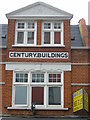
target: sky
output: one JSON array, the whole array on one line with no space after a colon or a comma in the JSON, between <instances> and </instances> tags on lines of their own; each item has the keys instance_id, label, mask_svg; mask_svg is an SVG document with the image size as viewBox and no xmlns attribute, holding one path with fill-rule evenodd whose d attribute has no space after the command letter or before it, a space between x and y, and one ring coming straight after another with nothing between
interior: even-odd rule
<instances>
[{"instance_id":1,"label":"sky","mask_svg":"<svg viewBox=\"0 0 90 120\"><path fill-rule=\"evenodd\" d=\"M70 13L73 14L73 19L72 17L71 24L73 25L77 25L80 19L83 18L86 20L86 24L88 24L88 3L90 0L2 0L0 3L0 24L7 24L8 22L8 21L5 15L6 14L13 11L26 6L31 4L35 2L42 1L40 2L44 2L48 4L58 8L65 11Z\"/></svg>"}]
</instances>

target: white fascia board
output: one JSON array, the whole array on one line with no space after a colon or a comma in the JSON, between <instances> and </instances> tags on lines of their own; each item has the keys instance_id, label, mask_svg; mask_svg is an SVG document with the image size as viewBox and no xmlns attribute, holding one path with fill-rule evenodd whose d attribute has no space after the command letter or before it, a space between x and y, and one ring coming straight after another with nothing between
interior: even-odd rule
<instances>
[{"instance_id":1,"label":"white fascia board","mask_svg":"<svg viewBox=\"0 0 90 120\"><path fill-rule=\"evenodd\" d=\"M57 20L67 20L72 18L72 16L67 16L53 15L45 15L47 16L43 15L39 15L41 16L37 15L33 16L32 14L32 16L24 15L14 15L16 16L11 15L6 17L9 19L11 19L22 20L20 19L25 20L35 20L39 19L44 20L54 20L52 19Z\"/></svg>"},{"instance_id":2,"label":"white fascia board","mask_svg":"<svg viewBox=\"0 0 90 120\"><path fill-rule=\"evenodd\" d=\"M22 71L71 71L71 64L57 63L7 63L6 66L6 70Z\"/></svg>"}]
</instances>

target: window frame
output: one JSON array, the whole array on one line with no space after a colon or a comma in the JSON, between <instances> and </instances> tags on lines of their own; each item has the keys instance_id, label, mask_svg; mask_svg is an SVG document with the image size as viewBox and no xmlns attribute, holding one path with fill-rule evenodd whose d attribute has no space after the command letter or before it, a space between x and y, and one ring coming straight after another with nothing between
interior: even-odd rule
<instances>
[{"instance_id":1,"label":"window frame","mask_svg":"<svg viewBox=\"0 0 90 120\"><path fill-rule=\"evenodd\" d=\"M61 88L62 91L62 86L56 86L58 85L54 86L56 85L52 86L48 86L48 107L54 107L61 106L61 104L59 105L50 105L49 102L49 88L54 88L52 87ZM61 95L62 97L62 93L61 91ZM61 101L60 100L60 102L61 102Z\"/></svg>"},{"instance_id":2,"label":"window frame","mask_svg":"<svg viewBox=\"0 0 90 120\"><path fill-rule=\"evenodd\" d=\"M48 75L49 76L49 74L61 74L61 82L49 82L49 77L48 79L48 84L47 87L48 85L47 89L48 93L47 91L47 103L48 108L52 109L56 108L57 109L61 107L62 109L64 106L64 72L62 71L60 72L48 72L47 76ZM49 87L61 87L61 105L49 105L49 101L48 100L49 100L48 95L49 97Z\"/></svg>"},{"instance_id":3,"label":"window frame","mask_svg":"<svg viewBox=\"0 0 90 120\"><path fill-rule=\"evenodd\" d=\"M42 24L42 35L41 46L64 46L64 27L63 23L64 25L63 21L43 21ZM54 32L60 32L61 34L61 40L60 38L61 42L60 40L61 43L59 44L55 44L54 41ZM44 32L50 32L50 44L44 44ZM51 24L51 28L49 29L44 29L44 23L50 23ZM61 24L61 28L59 29L55 29L54 26L55 23L60 23Z\"/></svg>"},{"instance_id":4,"label":"window frame","mask_svg":"<svg viewBox=\"0 0 90 120\"><path fill-rule=\"evenodd\" d=\"M37 39L36 41L37 37L37 22L35 21L16 21L15 26L15 40L14 44L17 46L34 46L32 45L36 46ZM17 38L18 32L24 32L24 39L22 40L24 40L22 44L18 44L17 42ZM27 43L28 39L27 41L28 33L29 32L34 32L34 43L32 44ZM18 23L24 23L24 28L18 28ZM28 28L28 23L34 23L34 28Z\"/></svg>"},{"instance_id":5,"label":"window frame","mask_svg":"<svg viewBox=\"0 0 90 120\"><path fill-rule=\"evenodd\" d=\"M28 107L28 103L29 99L28 100L29 88L28 86L29 82L29 72L27 71L13 71L13 80L12 93L12 106L14 107L18 107L16 108L21 107ZM19 104L21 105L17 104L19 105L15 104L15 87L17 86L26 86L27 88L27 104ZM28 75L28 82L16 82L16 73L23 73L23 74L27 73Z\"/></svg>"},{"instance_id":6,"label":"window frame","mask_svg":"<svg viewBox=\"0 0 90 120\"><path fill-rule=\"evenodd\" d=\"M12 107L15 108L21 108L19 107L31 109L32 100L31 95L32 97L32 87L43 87L44 89L44 102L43 100L44 104L42 105L36 105L36 109L61 109L59 108L63 109L64 107L64 73L63 71L59 72L48 72L46 71L42 72L40 71L41 72L32 71L34 72L30 71L13 71L13 79L12 94ZM22 104L15 105L15 86L27 86L27 105L20 105ZM61 105L49 105L48 102L49 87L61 87ZM28 75L28 82L26 83L27 82L22 83L18 82L18 83L14 80L16 80L15 75L16 77L16 73L27 73ZM41 74L43 73L44 75L44 82L36 83L38 82L34 83L32 81L32 73L41 73ZM54 73L59 74L60 72L61 76L61 80L60 84L59 82L51 82L51 83L47 80L49 79L48 76L50 73L52 74L56 74Z\"/></svg>"},{"instance_id":7,"label":"window frame","mask_svg":"<svg viewBox=\"0 0 90 120\"><path fill-rule=\"evenodd\" d=\"M15 107L27 107L28 105L28 86L26 85L14 85L14 104L13 102L14 106ZM27 87L27 104L15 104L15 87L17 86L21 87L20 86L24 87L23 86Z\"/></svg>"}]
</instances>

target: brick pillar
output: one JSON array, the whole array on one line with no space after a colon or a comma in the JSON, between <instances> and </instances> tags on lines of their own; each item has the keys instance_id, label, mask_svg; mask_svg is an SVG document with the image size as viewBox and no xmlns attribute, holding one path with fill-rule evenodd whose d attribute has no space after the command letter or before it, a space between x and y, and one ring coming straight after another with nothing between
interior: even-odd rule
<instances>
[{"instance_id":1,"label":"brick pillar","mask_svg":"<svg viewBox=\"0 0 90 120\"><path fill-rule=\"evenodd\" d=\"M37 45L41 45L41 35L42 31L41 33L42 28L42 24L41 20L37 20Z\"/></svg>"}]
</instances>

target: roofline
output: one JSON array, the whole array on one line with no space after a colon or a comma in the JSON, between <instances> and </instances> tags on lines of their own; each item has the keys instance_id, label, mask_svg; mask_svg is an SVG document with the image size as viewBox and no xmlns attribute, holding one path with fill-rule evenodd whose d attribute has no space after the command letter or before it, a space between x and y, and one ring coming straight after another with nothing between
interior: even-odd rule
<instances>
[{"instance_id":1,"label":"roofline","mask_svg":"<svg viewBox=\"0 0 90 120\"><path fill-rule=\"evenodd\" d=\"M29 16L10 16L12 15L8 16L8 19L14 19L18 20L16 19L20 20L18 19L29 20L35 20L39 19L46 20L51 20L49 19L53 20L51 19L58 20L56 19L60 20L63 20L70 19L74 16L66 16L52 15L48 15L44 16L46 15L42 15L38 16L40 15L37 15L33 16L35 15Z\"/></svg>"},{"instance_id":2,"label":"roofline","mask_svg":"<svg viewBox=\"0 0 90 120\"><path fill-rule=\"evenodd\" d=\"M16 17L12 15L19 12L20 12L29 8L31 8L37 5L41 5L39 4L52 8L50 9L54 9L59 12L59 11L63 13L67 16L68 16L69 20L70 19L74 16L73 15L60 9L50 5L43 2L36 2L27 6L14 11L6 14L6 16L9 20L9 18L13 18ZM37 17L36 15L35 17ZM18 15L18 17L19 17L19 16ZM30 17L30 16L29 15L29 17ZM59 15L59 17L60 17L60 16Z\"/></svg>"}]
</instances>

